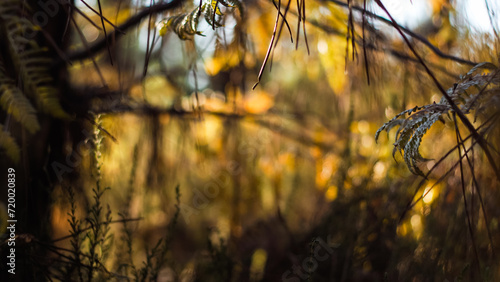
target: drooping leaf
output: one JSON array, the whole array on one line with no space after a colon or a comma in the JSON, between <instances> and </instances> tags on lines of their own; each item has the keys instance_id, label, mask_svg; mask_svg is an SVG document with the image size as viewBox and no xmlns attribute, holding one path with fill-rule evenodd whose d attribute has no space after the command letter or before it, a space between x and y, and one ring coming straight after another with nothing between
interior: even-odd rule
<instances>
[{"instance_id":1,"label":"drooping leaf","mask_svg":"<svg viewBox=\"0 0 500 282\"><path fill-rule=\"evenodd\" d=\"M377 140L382 130L388 131L394 127L399 126L394 145L393 155L397 152L401 153L408 168L412 173L424 176L423 172L418 167L418 162L427 160L420 154L419 150L423 137L436 121L440 119L443 115L447 114L453 109L444 96L439 102L406 110L398 114L393 118L378 129L375 135L375 140ZM482 63L475 66L452 87L447 90L447 94L451 97L454 103L465 113L472 111L476 111L476 117L486 105L495 101L500 101L500 70L493 63ZM490 69L490 73L473 75L480 69ZM409 117L405 117L407 113Z\"/></svg>"}]
</instances>

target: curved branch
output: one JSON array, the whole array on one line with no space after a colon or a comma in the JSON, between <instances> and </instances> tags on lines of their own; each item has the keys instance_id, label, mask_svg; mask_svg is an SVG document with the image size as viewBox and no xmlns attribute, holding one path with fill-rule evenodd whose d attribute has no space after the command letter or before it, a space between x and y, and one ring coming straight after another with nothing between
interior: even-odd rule
<instances>
[{"instance_id":1,"label":"curved branch","mask_svg":"<svg viewBox=\"0 0 500 282\"><path fill-rule=\"evenodd\" d=\"M89 57L95 54L100 51L106 47L106 43L123 35L123 32L135 26L141 22L141 20L154 14L174 9L180 6L184 0L173 0L166 3L157 4L143 10L138 13L130 18L116 29L108 33L107 36L102 38L83 50L78 50L68 54L69 61L77 60L81 60Z\"/></svg>"},{"instance_id":2,"label":"curved branch","mask_svg":"<svg viewBox=\"0 0 500 282\"><path fill-rule=\"evenodd\" d=\"M379 48L372 43L363 44L362 39L356 39L356 43L359 45L365 45L366 48L374 51L386 53L393 56L399 60L408 61L415 63L420 63L416 58L412 57L407 54L397 50L394 48L387 46L382 47L384 48ZM315 20L308 19L306 22L317 28L322 31L328 34L336 36L345 37L346 35L345 33L339 30L324 24L320 23ZM456 80L459 78L459 75L450 72L444 68L438 65L431 63L429 63L432 67L437 69L446 75Z\"/></svg>"},{"instance_id":3,"label":"curved branch","mask_svg":"<svg viewBox=\"0 0 500 282\"><path fill-rule=\"evenodd\" d=\"M443 52L438 48L430 43L426 38L394 22L383 17L368 11L366 11L361 7L355 5L351 5L352 9L365 14L365 15L385 23L403 31L406 34L419 41L425 45L435 53L439 57L455 61L456 62L473 66L478 64L475 62L464 59L451 55L447 54ZM345 7L349 7L348 4L341 1L335 0L322 0L324 1L333 3L337 5Z\"/></svg>"},{"instance_id":4,"label":"curved branch","mask_svg":"<svg viewBox=\"0 0 500 282\"><path fill-rule=\"evenodd\" d=\"M421 57L417 52L409 40L405 35L402 30L380 0L374 0L384 11L389 17L394 24L395 28L404 40L412 52L419 61L444 97L453 110L459 117L463 124L466 126L473 136L478 142L480 146L483 150L491 166L495 173L498 180L500 181L500 170L497 166L495 160L491 154L486 141L483 136L479 134L477 130L470 121L454 102L450 96L440 83L424 61Z\"/></svg>"}]
</instances>

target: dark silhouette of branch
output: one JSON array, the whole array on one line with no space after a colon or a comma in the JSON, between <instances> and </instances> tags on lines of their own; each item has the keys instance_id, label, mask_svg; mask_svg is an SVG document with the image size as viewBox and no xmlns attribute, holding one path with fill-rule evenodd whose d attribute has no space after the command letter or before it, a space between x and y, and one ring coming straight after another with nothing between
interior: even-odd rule
<instances>
[{"instance_id":1,"label":"dark silhouette of branch","mask_svg":"<svg viewBox=\"0 0 500 282\"><path fill-rule=\"evenodd\" d=\"M480 135L476 129L465 115L458 107L454 102L450 96L446 91L433 73L421 57L416 51L414 47L409 40L402 30L380 0L375 0L375 1L389 17L394 24L393 25L398 32L404 40L412 52L419 61L422 66L423 66L427 73L453 110L459 117L462 122L467 128L478 142L485 154L488 160L496 175L498 180L500 180L500 171L488 147L488 144L482 135Z\"/></svg>"},{"instance_id":2,"label":"dark silhouette of branch","mask_svg":"<svg viewBox=\"0 0 500 282\"><path fill-rule=\"evenodd\" d=\"M125 32L129 29L137 25L145 18L150 16L150 15L174 9L178 7L182 4L183 0L173 0L166 3L157 4L149 7L142 10L138 13L130 18L125 22L123 24L119 25L117 29L109 32L106 36L98 40L87 48L67 54L70 61L76 60L80 60L85 59L95 54L100 51L107 46L106 43L118 38L123 35L123 32Z\"/></svg>"},{"instance_id":3,"label":"dark silhouette of branch","mask_svg":"<svg viewBox=\"0 0 500 282\"><path fill-rule=\"evenodd\" d=\"M176 109L175 107L167 108L158 107L150 105L146 105L132 106L124 104L120 104L109 108L93 109L92 111L97 114L118 115L125 113L130 113L141 116L149 116L168 115L174 117L181 117L186 120L188 119L199 120L200 116L207 115L215 116L219 118L241 120L247 118L251 118L247 120L270 130L275 133L288 138L306 146L315 146L323 150L333 151L337 148L332 143L317 141L300 132L295 132L284 127L280 124L264 120L268 117L286 118L276 112L270 112L261 114L257 114L245 112L235 113L203 110L199 111L188 111L181 109ZM296 117L301 116L301 114L287 113L287 116L292 117Z\"/></svg>"},{"instance_id":4,"label":"dark silhouette of branch","mask_svg":"<svg viewBox=\"0 0 500 282\"><path fill-rule=\"evenodd\" d=\"M461 58L451 55L445 53L435 46L430 43L426 38L394 22L383 17L368 11L366 11L361 7L355 5L351 5L352 9L365 14L365 15L385 23L403 31L406 34L419 41L425 45L430 49L437 55L442 58L452 60L459 63L474 66L478 64L472 61ZM341 1L335 0L321 0L324 2L330 2L340 6L348 8L350 6L346 3Z\"/></svg>"},{"instance_id":5,"label":"dark silhouette of branch","mask_svg":"<svg viewBox=\"0 0 500 282\"><path fill-rule=\"evenodd\" d=\"M77 233L68 235L55 239L52 240L51 243L55 243L56 242L65 240L72 237L76 235L78 235L90 229L92 227L90 226L79 230L79 232ZM113 223L121 223L126 222L139 221L144 219L141 217L139 218L132 218L128 219L114 220L100 223L100 225L104 224Z\"/></svg>"},{"instance_id":6,"label":"dark silhouette of branch","mask_svg":"<svg viewBox=\"0 0 500 282\"><path fill-rule=\"evenodd\" d=\"M422 188L424 183L429 180L429 176L437 169L442 162L463 144L469 139L473 137L472 133L465 138L463 138L461 142L453 147L438 160L434 164L429 170L421 181L420 181L410 199L405 209L400 216L399 222L403 222L402 221L408 211L410 211L418 202L424 198L426 194L422 194L420 197L416 198L417 193ZM496 121L499 115L494 115L489 118L481 125L476 130L481 130L484 128L483 132L487 132ZM458 161L448 169L447 172L440 176L440 178L430 187L429 191L445 179L447 175L454 171L455 168L459 166ZM473 140L469 148L463 152L465 154L460 158L464 158L467 153L477 144L478 140Z\"/></svg>"},{"instance_id":7,"label":"dark silhouette of branch","mask_svg":"<svg viewBox=\"0 0 500 282\"><path fill-rule=\"evenodd\" d=\"M363 43L362 39L357 39L356 42L359 45L364 45L366 48L374 51L386 53L393 56L398 59L404 61L409 61L415 63L420 63L417 59L411 56L392 47L388 46L378 47L372 43ZM319 22L315 20L307 19L307 22L317 28L328 34L329 34L341 37L345 37L346 35L345 33L339 30L325 24ZM454 79L458 79L459 75L455 73L452 73L444 67L431 63L428 64L437 69L443 73Z\"/></svg>"}]
</instances>

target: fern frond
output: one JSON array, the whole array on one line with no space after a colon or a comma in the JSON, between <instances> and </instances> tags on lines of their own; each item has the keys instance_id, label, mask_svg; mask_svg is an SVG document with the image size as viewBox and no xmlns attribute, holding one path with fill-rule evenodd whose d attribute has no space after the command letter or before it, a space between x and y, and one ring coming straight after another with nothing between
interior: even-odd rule
<instances>
[{"instance_id":1,"label":"fern frond","mask_svg":"<svg viewBox=\"0 0 500 282\"><path fill-rule=\"evenodd\" d=\"M189 39L195 34L199 35L203 35L201 32L197 31L198 24L201 11L197 8L189 13L181 14L170 17L162 21L159 25L159 34L162 36L166 34L167 30L171 29L175 33L177 34L180 39L185 40Z\"/></svg>"},{"instance_id":2,"label":"fern frond","mask_svg":"<svg viewBox=\"0 0 500 282\"><path fill-rule=\"evenodd\" d=\"M214 28L223 26L221 21L223 14L218 5L221 5L228 8L237 8L241 13L243 9L243 5L240 1L228 0L205 0L201 5L193 9L191 12L178 14L167 18L163 20L158 24L159 30L159 34L162 36L166 34L168 30L170 30L177 34L180 39L185 40L192 39L192 36L197 35L203 36L203 33L198 30L200 16L203 15L206 22Z\"/></svg>"},{"instance_id":3,"label":"fern frond","mask_svg":"<svg viewBox=\"0 0 500 282\"><path fill-rule=\"evenodd\" d=\"M33 107L28 99L24 95L20 89L16 86L14 80L8 77L1 61L0 62L0 105L7 113L12 115L19 123L31 133L37 132L40 128L40 126L36 115L36 111Z\"/></svg>"},{"instance_id":4,"label":"fern frond","mask_svg":"<svg viewBox=\"0 0 500 282\"><path fill-rule=\"evenodd\" d=\"M23 93L36 101L36 106L40 111L58 118L68 119L68 114L63 110L59 102L58 94L56 88L52 86L53 81L50 73L49 66L51 62L47 55L47 50L39 46L36 41L26 38L25 34L30 31L35 31L36 27L25 17L19 16L20 13L2 14L1 28L5 31L5 43L9 48L9 53L17 75L14 77L19 77L21 81ZM18 9L21 9L22 4L18 1ZM13 6L8 9L14 9Z\"/></svg>"},{"instance_id":5,"label":"fern frond","mask_svg":"<svg viewBox=\"0 0 500 282\"><path fill-rule=\"evenodd\" d=\"M450 112L452 108L448 101L443 97L439 102L419 107L419 106L403 111L387 122L378 129L375 135L376 142L382 130L388 131L394 127L399 126L394 145L393 156L398 151L402 154L405 162L408 168L412 173L424 176L423 172L417 166L418 162L427 160L420 154L419 149L423 137L432 126L441 116ZM498 111L500 107L500 89L498 86L500 83L500 69L493 64L488 62L476 65L453 86L447 90L447 94L451 97L453 101L464 113L468 113L473 110L478 114L489 108L494 108ZM489 69L488 73L475 74L480 70ZM407 114L407 118L399 119Z\"/></svg>"},{"instance_id":6,"label":"fern frond","mask_svg":"<svg viewBox=\"0 0 500 282\"><path fill-rule=\"evenodd\" d=\"M9 132L4 130L4 128L2 124L0 124L0 149L4 149L6 154L14 163L18 164L20 159L20 149L13 137L11 136Z\"/></svg>"}]
</instances>

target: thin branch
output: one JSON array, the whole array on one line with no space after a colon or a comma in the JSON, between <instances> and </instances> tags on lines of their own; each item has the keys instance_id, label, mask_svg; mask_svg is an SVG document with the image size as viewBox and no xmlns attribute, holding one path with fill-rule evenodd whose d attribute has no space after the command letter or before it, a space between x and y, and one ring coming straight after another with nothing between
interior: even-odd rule
<instances>
[{"instance_id":1,"label":"thin branch","mask_svg":"<svg viewBox=\"0 0 500 282\"><path fill-rule=\"evenodd\" d=\"M454 102L450 96L446 91L426 64L421 57L416 51L413 46L410 42L405 34L403 33L401 28L396 22L392 16L385 7L380 0L374 0L384 11L389 17L393 23L393 25L398 32L402 37L412 52L416 57L424 68L446 100L451 107L453 111L457 114L462 122L472 134L475 139L477 139L497 177L500 182L500 171L497 166L495 161L492 156L487 143L483 136L479 135L476 129L462 111L458 107Z\"/></svg>"},{"instance_id":2,"label":"thin branch","mask_svg":"<svg viewBox=\"0 0 500 282\"><path fill-rule=\"evenodd\" d=\"M120 32L124 34L124 32L120 30L119 29L119 28L105 17L101 14L103 13L98 12L89 5L84 1L82 0L82 3L84 3L84 5L97 15L103 20L107 22L109 24L115 29ZM83 14L86 18L86 15L81 12L79 13ZM99 8L101 11L101 8L99 4Z\"/></svg>"},{"instance_id":3,"label":"thin branch","mask_svg":"<svg viewBox=\"0 0 500 282\"><path fill-rule=\"evenodd\" d=\"M457 150L459 157L459 162L462 192L463 196L464 206L466 217L468 223L468 227L471 238L473 248L475 256L477 261L477 266L480 274L480 261L475 241L474 233L472 227L471 219L469 214L466 196L464 174L463 170L462 157L460 146L461 142L459 137L460 133L458 127L458 123L456 117L456 113L453 113L453 120L456 134L457 146L458 146ZM466 151L464 155L468 155Z\"/></svg>"},{"instance_id":4,"label":"thin branch","mask_svg":"<svg viewBox=\"0 0 500 282\"><path fill-rule=\"evenodd\" d=\"M431 174L445 159L459 147L459 145L457 145L452 148L439 159L426 174L417 186L413 194L408 203L406 209L402 213L400 217L400 222L404 218L405 214L417 203L422 200L425 195L420 196L418 199L414 200L418 192L422 186L429 178ZM484 127L485 127L484 131L488 131L495 122L499 115L493 115L486 120L483 124L478 127L478 131ZM445 173L439 178L429 190L430 191L436 185L444 179L452 170L458 166L458 161ZM472 137L472 133L462 140L465 142ZM478 142L476 141L472 141L471 148ZM464 152L468 153L470 149ZM485 125L490 124L487 126Z\"/></svg>"},{"instance_id":5,"label":"thin branch","mask_svg":"<svg viewBox=\"0 0 500 282\"><path fill-rule=\"evenodd\" d=\"M366 43L366 48L372 50L380 52L388 53L396 58L401 60L410 61L414 63L420 63L417 59L406 54L389 46L385 46L382 48L378 48L374 44L370 43ZM307 22L317 28L328 34L329 34L341 37L346 37L345 33L339 30L319 22L315 20L308 19ZM451 73L445 68L441 66L431 63L429 63L432 67L440 71L446 75L456 80L460 78L458 74ZM358 38L357 44L364 44Z\"/></svg>"},{"instance_id":6,"label":"thin branch","mask_svg":"<svg viewBox=\"0 0 500 282\"><path fill-rule=\"evenodd\" d=\"M281 13L279 9L279 7L272 35L271 40L269 44L267 52L258 75L258 81L253 85L252 89L255 89L260 82L263 74L263 72L268 61L271 53L271 51L273 48L273 44L275 40L276 36L277 29ZM279 0L279 2L278 7L282 6L280 5L281 1ZM283 17L285 20L284 16Z\"/></svg>"},{"instance_id":7,"label":"thin branch","mask_svg":"<svg viewBox=\"0 0 500 282\"><path fill-rule=\"evenodd\" d=\"M108 38L107 33L107 32L104 21L105 16L104 18L102 11L102 8L100 0L97 0L98 5L99 9L99 16L101 20L101 24L104 32L104 35L106 39L106 46L107 48L110 61L110 64L113 65L113 61L111 52L111 48L110 43L109 43L112 38Z\"/></svg>"},{"instance_id":8,"label":"thin branch","mask_svg":"<svg viewBox=\"0 0 500 282\"><path fill-rule=\"evenodd\" d=\"M437 55L443 58L452 60L459 63L474 66L478 63L464 59L451 55L445 53L431 43L424 37L414 32L409 29L402 26L393 21L387 19L371 12L365 10L361 7L352 4L352 9L365 14L370 17L385 23L403 31L408 35L424 44L429 48ZM330 2L343 7L349 8L348 4L344 2L336 0L322 0L328 2Z\"/></svg>"},{"instance_id":9,"label":"thin branch","mask_svg":"<svg viewBox=\"0 0 500 282\"><path fill-rule=\"evenodd\" d=\"M89 226L89 227L79 230L79 232L58 238L51 241L52 243L68 239L76 235L78 235L92 228L92 226ZM103 222L99 223L102 225L104 224L119 223L144 220L142 219L144 218L133 218L129 219L115 220Z\"/></svg>"},{"instance_id":10,"label":"thin branch","mask_svg":"<svg viewBox=\"0 0 500 282\"><path fill-rule=\"evenodd\" d=\"M370 84L369 65L366 48L366 44L365 37L366 39L365 30L365 25L367 20L366 17L366 0L364 0L363 5L362 24L362 41L364 61L365 70L367 78L367 82L369 86Z\"/></svg>"},{"instance_id":11,"label":"thin branch","mask_svg":"<svg viewBox=\"0 0 500 282\"><path fill-rule=\"evenodd\" d=\"M174 9L180 6L184 0L173 0L169 2L157 4L141 11L127 20L127 21L122 24L118 26L118 28L108 33L106 37L96 41L96 42L87 48L73 52L67 55L70 60L82 60L94 55L106 47L106 42L113 37L118 38L122 35L122 31L123 33L139 24L144 18L149 17L150 14L155 14L163 12Z\"/></svg>"},{"instance_id":12,"label":"thin branch","mask_svg":"<svg viewBox=\"0 0 500 282\"><path fill-rule=\"evenodd\" d=\"M480 203L481 208L485 222L485 227L487 231L488 237L491 245L493 258L495 258L495 249L490 229L489 225L489 221L486 212L478 181L477 181L474 169L474 166L469 157L468 153L464 154L470 169L475 189L477 192ZM456 131L460 142L456 142L461 145L465 153L466 151L465 142L462 137L457 127L456 126ZM471 213L474 211L472 206L475 201L471 200ZM471 145L472 156L474 156L473 147ZM472 193L475 191L472 189ZM475 218L472 216L471 214L471 218ZM456 118L454 116L454 121ZM460 148L459 151L460 153Z\"/></svg>"}]
</instances>

